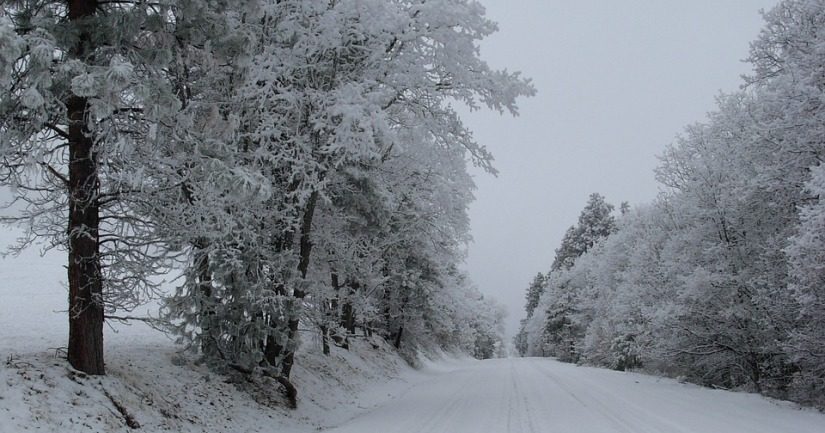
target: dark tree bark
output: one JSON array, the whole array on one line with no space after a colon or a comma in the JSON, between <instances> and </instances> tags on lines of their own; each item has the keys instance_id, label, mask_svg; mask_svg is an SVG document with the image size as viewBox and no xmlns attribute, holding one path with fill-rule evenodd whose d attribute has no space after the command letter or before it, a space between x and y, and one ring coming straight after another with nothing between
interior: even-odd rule
<instances>
[{"instance_id":1,"label":"dark tree bark","mask_svg":"<svg viewBox=\"0 0 825 433\"><path fill-rule=\"evenodd\" d=\"M273 335L269 334L266 338L264 344L264 359L267 364L272 367L276 366L280 363L280 358L284 352L284 346L278 343ZM286 292L284 285L280 283L276 284L274 289L276 293L281 296L285 296ZM269 325L276 328L280 325L279 320L271 316ZM290 244L292 240L285 240L284 244ZM283 245L279 248L279 249L283 249Z\"/></svg>"},{"instance_id":2,"label":"dark tree bark","mask_svg":"<svg viewBox=\"0 0 825 433\"><path fill-rule=\"evenodd\" d=\"M311 238L312 223L318 198L318 193L313 191L307 203L302 220L300 237L299 252L300 257L298 268L302 279L306 278L310 262L312 245ZM289 379L294 362L294 344L291 344L289 349L285 355L282 367L282 376ZM291 343L297 340L299 322L300 316L295 311L288 323L289 332L288 337ZM300 302L306 295L302 288L296 287L293 292L293 297L298 301L295 306L297 310Z\"/></svg>"},{"instance_id":3,"label":"dark tree bark","mask_svg":"<svg viewBox=\"0 0 825 433\"><path fill-rule=\"evenodd\" d=\"M330 352L329 337L329 331L327 325L320 325L322 341L322 350L324 355L330 355L331 351Z\"/></svg>"},{"instance_id":4,"label":"dark tree bark","mask_svg":"<svg viewBox=\"0 0 825 433\"><path fill-rule=\"evenodd\" d=\"M394 347L399 350L401 346L404 328L404 311L407 306L409 302L409 295L405 295L400 305L398 310L399 320L397 331L391 333L391 338L394 342ZM387 325L387 329L391 329L392 323L388 321ZM386 316L391 319L391 315Z\"/></svg>"},{"instance_id":5,"label":"dark tree bark","mask_svg":"<svg viewBox=\"0 0 825 433\"><path fill-rule=\"evenodd\" d=\"M326 314L325 317L330 323L334 323L338 321L337 314L338 316L340 293L341 288L337 272L333 271L331 274L331 284L335 293L334 297L331 301L331 306L329 314ZM349 351L349 343L347 334L341 335L336 331L330 333L330 337L332 338L336 345Z\"/></svg>"},{"instance_id":6,"label":"dark tree bark","mask_svg":"<svg viewBox=\"0 0 825 433\"><path fill-rule=\"evenodd\" d=\"M68 242L69 328L68 360L73 367L88 374L97 375L105 374L103 354L103 330L104 314L102 296L102 284L99 248L98 158L94 140L87 127L89 106L86 98L73 95L66 102L68 122L69 172L68 196L69 200ZM93 16L97 7L97 0L72 0L68 2L68 18L80 29L78 41L71 51L71 56L84 60L92 49L88 18Z\"/></svg>"},{"instance_id":7,"label":"dark tree bark","mask_svg":"<svg viewBox=\"0 0 825 433\"><path fill-rule=\"evenodd\" d=\"M192 243L193 253L193 263L196 270L196 281L198 293L202 301L199 313L201 317L200 327L203 336L201 342L201 351L205 359L212 359L219 354L216 338L214 334L215 325L215 310L213 297L212 274L209 259L209 241L204 238L198 238ZM181 190L184 198L188 204L193 205L195 201L193 190L188 183L182 183ZM186 106L186 98L181 98L182 104ZM182 169L178 174L183 175Z\"/></svg>"},{"instance_id":8,"label":"dark tree bark","mask_svg":"<svg viewBox=\"0 0 825 433\"><path fill-rule=\"evenodd\" d=\"M400 349L401 344L404 330L403 326L399 326L399 327L394 339L394 346L396 349Z\"/></svg>"},{"instance_id":9,"label":"dark tree bark","mask_svg":"<svg viewBox=\"0 0 825 433\"><path fill-rule=\"evenodd\" d=\"M342 305L341 326L346 329L349 335L355 335L355 314L351 299L352 296L355 295L360 288L360 284L355 281L350 281L348 285L348 291L349 297L346 302Z\"/></svg>"},{"instance_id":10,"label":"dark tree bark","mask_svg":"<svg viewBox=\"0 0 825 433\"><path fill-rule=\"evenodd\" d=\"M202 317L201 327L203 336L201 343L201 352L206 359L211 359L217 356L219 352L215 334L215 310L213 297L212 276L207 248L207 241L203 240L198 240L195 245L194 256L197 272L197 281L199 290L199 294L202 298L202 309L200 313Z\"/></svg>"}]
</instances>

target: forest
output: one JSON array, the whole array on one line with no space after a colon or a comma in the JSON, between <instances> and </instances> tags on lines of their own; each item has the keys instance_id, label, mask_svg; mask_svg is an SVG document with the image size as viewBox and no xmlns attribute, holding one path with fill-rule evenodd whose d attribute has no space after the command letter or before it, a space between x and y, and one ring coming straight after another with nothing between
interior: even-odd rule
<instances>
[{"instance_id":1,"label":"forest","mask_svg":"<svg viewBox=\"0 0 825 433\"><path fill-rule=\"evenodd\" d=\"M825 6L820 1L788 0L765 14L765 23L747 58L754 72L744 77L739 90L718 96L717 107L706 120L691 125L662 153L656 175L662 191L652 203L634 206L623 203L618 211L599 194L591 195L576 224L567 230L549 269L538 274L526 292L526 317L514 342L520 355L554 357L560 360L624 370L639 369L722 389L745 389L825 408L825 165L824 127L825 113Z\"/></svg>"},{"instance_id":2,"label":"forest","mask_svg":"<svg viewBox=\"0 0 825 433\"><path fill-rule=\"evenodd\" d=\"M499 29L479 1L467 0L0 0L0 198L11 198L0 209L0 222L21 236L8 253L59 255L65 268L67 342L48 357L19 342L31 336L1 320L0 426L35 427L140 428L139 417L160 431L195 431L208 423L216 431L235 431L232 415L266 432L279 422L307 431L398 423L397 431L502 431L537 432L568 415L586 431L700 431L675 429L724 401L752 416L729 431L753 431L763 416L818 432L825 418L811 408L769 406L760 396L710 391L701 387L761 394L825 410L825 58L825 0L784 0L768 12L746 60L751 70L736 90L720 94L708 117L686 127L658 158L659 195L649 203L616 205L594 192L546 265L527 287L525 316L512 343L506 333L506 307L477 288L466 270L476 175L497 176L493 156L464 121L476 110L512 117L537 91L530 77L490 65L481 54L481 44ZM106 326L136 324L175 342L110 345ZM34 292L21 294L20 317L47 304ZM13 281L0 287L7 297L23 282ZM552 146L553 131L542 131L539 138ZM666 406L675 425L657 413ZM520 224L515 211L504 225ZM20 406L33 415L19 419Z\"/></svg>"},{"instance_id":3,"label":"forest","mask_svg":"<svg viewBox=\"0 0 825 433\"><path fill-rule=\"evenodd\" d=\"M535 93L530 81L515 73L491 69L479 56L476 43L497 29L478 3L452 0L418 1L186 0L174 1L33 0L0 2L0 181L13 195L2 222L22 227L25 234L13 251L35 245L66 252L70 311L67 359L76 370L93 375L104 375L103 322L129 319L128 311L162 296L162 308L153 325L170 333L215 370L259 374L278 379L294 399L295 390L289 380L301 333L320 334L326 354L332 344L346 349L352 339L379 336L410 357L420 350L459 351L483 359L502 354L502 307L478 293L460 267L469 237L467 210L474 187L468 163L495 174L490 153L475 141L453 108L455 104L517 115L516 99ZM175 293L163 292L171 279Z\"/></svg>"}]
</instances>

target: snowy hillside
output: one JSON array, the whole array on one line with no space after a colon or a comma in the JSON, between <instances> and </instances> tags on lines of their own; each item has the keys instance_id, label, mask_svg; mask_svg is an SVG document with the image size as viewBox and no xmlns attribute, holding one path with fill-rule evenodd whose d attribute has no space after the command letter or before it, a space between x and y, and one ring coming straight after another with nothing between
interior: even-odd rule
<instances>
[{"instance_id":1,"label":"snowy hillside","mask_svg":"<svg viewBox=\"0 0 825 433\"><path fill-rule=\"evenodd\" d=\"M284 431L305 432L340 423L404 390L417 374L386 350L376 351L357 345L357 355L341 351L328 358L315 353L305 353L298 357L294 380L301 390L298 410L288 409L276 382L267 379L251 380L237 376L218 376L178 355L172 345L159 337L151 344L148 334L139 344L128 344L129 338L112 343L107 351L109 374L103 377L92 377L71 369L63 358L54 358L53 352L23 353L3 348L4 363L0 371L0 432L40 431L103 432L138 430L148 432L249 432Z\"/></svg>"},{"instance_id":2,"label":"snowy hillside","mask_svg":"<svg viewBox=\"0 0 825 433\"><path fill-rule=\"evenodd\" d=\"M0 360L0 432L37 431L118 431L128 429L127 422L141 426L141 431L165 431L184 432L215 431L270 431L275 425L301 431L313 430L317 426L335 424L403 389L416 373L384 345L378 352L364 342L356 342L352 352L337 349L330 358L320 355L317 342L309 338L298 358L294 381L301 391L298 411L286 410L276 385L265 381L251 382L213 375L205 368L178 354L178 349L168 337L140 322L131 325L115 324L105 329L108 376L100 378L87 376L70 368L64 358L67 333L65 270L61 253L51 253L42 257L33 249L0 261L0 300ZM0 243L6 245L13 240L13 232L5 229L0 236ZM380 394L360 398L356 408L352 402L367 388Z\"/></svg>"}]
</instances>

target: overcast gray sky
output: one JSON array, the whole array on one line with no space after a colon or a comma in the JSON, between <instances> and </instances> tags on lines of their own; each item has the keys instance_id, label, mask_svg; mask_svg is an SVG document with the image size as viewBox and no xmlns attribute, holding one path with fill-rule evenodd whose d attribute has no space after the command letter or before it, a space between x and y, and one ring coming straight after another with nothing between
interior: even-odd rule
<instances>
[{"instance_id":1,"label":"overcast gray sky","mask_svg":"<svg viewBox=\"0 0 825 433\"><path fill-rule=\"evenodd\" d=\"M476 171L477 199L470 209L474 242L470 247L466 268L483 293L496 297L509 308L508 332L513 334L523 314L524 292L535 273L547 271L565 229L575 222L590 193L599 192L617 206L622 200L634 204L650 202L659 191L653 173L658 155L687 124L703 120L719 92L736 90L750 67L742 62L763 24L759 9L770 9L777 0L480 0L487 8L488 17L499 23L500 31L482 44L482 56L494 67L520 71L532 78L539 94L521 102L521 116L513 119L486 112L473 113L464 117L477 139L494 153L500 173L498 179Z\"/></svg>"}]
</instances>

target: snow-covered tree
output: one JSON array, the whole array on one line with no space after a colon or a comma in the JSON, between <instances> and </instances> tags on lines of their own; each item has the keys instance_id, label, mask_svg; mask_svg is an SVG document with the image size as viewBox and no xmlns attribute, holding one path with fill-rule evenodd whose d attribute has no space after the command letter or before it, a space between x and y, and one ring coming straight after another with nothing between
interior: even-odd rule
<instances>
[{"instance_id":1,"label":"snow-covered tree","mask_svg":"<svg viewBox=\"0 0 825 433\"><path fill-rule=\"evenodd\" d=\"M534 312L540 301L541 297L545 291L547 278L549 274L545 275L539 272L528 287L525 297L526 302L525 307L525 311L527 315L520 323L519 331L514 338L514 346L519 355L524 356L528 353L529 348L527 331L525 329L527 321L532 317Z\"/></svg>"},{"instance_id":2,"label":"snow-covered tree","mask_svg":"<svg viewBox=\"0 0 825 433\"><path fill-rule=\"evenodd\" d=\"M569 229L537 311L546 317L526 319L523 326L528 353L563 357L618 369L642 367L683 377L707 385L750 389L822 405L822 329L820 245L823 144L822 92L823 86L822 41L825 5L820 1L787 0L765 14L767 25L751 48L750 60L755 68L742 90L719 96L716 109L704 122L688 126L662 156L657 176L665 190L653 204L625 211L607 237L584 249L577 226Z\"/></svg>"},{"instance_id":3,"label":"snow-covered tree","mask_svg":"<svg viewBox=\"0 0 825 433\"><path fill-rule=\"evenodd\" d=\"M539 272L529 286L526 295L526 302L525 309L527 317L531 317L535 309L538 305L540 298L544 291L547 277Z\"/></svg>"},{"instance_id":4,"label":"snow-covered tree","mask_svg":"<svg viewBox=\"0 0 825 433\"><path fill-rule=\"evenodd\" d=\"M813 169L811 179L806 186L808 192L818 198L801 208L801 221L798 228L798 232L792 239L786 250L791 262L792 278L791 288L799 307L798 327L791 331L791 339L789 349L791 359L800 366L800 371L795 380L797 386L801 388L799 397L807 399L813 397L815 402L820 405L825 404L819 391L825 389L825 314L825 254L825 211L823 199L825 195L825 170L821 164Z\"/></svg>"},{"instance_id":5,"label":"snow-covered tree","mask_svg":"<svg viewBox=\"0 0 825 433\"><path fill-rule=\"evenodd\" d=\"M0 7L3 18L2 85L0 92L0 151L3 155L2 182L13 190L15 200L5 221L24 225L27 235L20 247L39 239L48 247L68 250L69 316L69 361L80 370L94 374L103 374L102 327L105 313L132 308L152 294L159 280L153 277L167 272L176 254L163 238L157 237L153 225L137 208L152 206L151 193L164 187L165 180L154 171L165 144L157 139L158 125L168 125L181 106L167 75L175 60L170 56L177 24L173 10L202 7L201 2L102 2L92 1L5 2Z\"/></svg>"},{"instance_id":6,"label":"snow-covered tree","mask_svg":"<svg viewBox=\"0 0 825 433\"><path fill-rule=\"evenodd\" d=\"M566 232L558 249L551 267L551 271L571 268L576 258L587 252L601 239L612 233L615 228L615 219L612 215L614 205L604 202L604 197L597 193L591 194L585 207L580 214L576 226L571 226Z\"/></svg>"},{"instance_id":7,"label":"snow-covered tree","mask_svg":"<svg viewBox=\"0 0 825 433\"><path fill-rule=\"evenodd\" d=\"M556 356L565 361L577 361L580 355L580 344L584 331L582 324L586 316L579 299L587 292L588 278L584 273L571 272L578 258L590 251L601 241L615 231L615 218L612 214L614 206L605 202L601 194L595 193L589 196L587 204L581 212L576 226L571 226L566 232L558 249L547 278L546 288L538 305L542 310L542 335L539 340L542 347L540 351L543 356Z\"/></svg>"},{"instance_id":8,"label":"snow-covered tree","mask_svg":"<svg viewBox=\"0 0 825 433\"><path fill-rule=\"evenodd\" d=\"M424 329L419 318L432 301L432 292L446 286L447 270L459 258L466 235L466 208L472 186L465 168L467 159L491 171L491 156L474 141L450 105L457 101L475 108L485 107L515 113L515 98L534 92L529 83L515 74L493 71L478 57L477 42L496 29L476 3L452 0L423 2L395 1L338 2L262 1L237 6L244 11L229 15L233 31L246 41L225 80L229 84L228 107L217 107L215 119L232 124L232 149L211 160L231 174L246 173L240 180L258 196L204 191L195 195L199 204L207 197L217 211L207 214L206 225L220 226L228 218L233 229L199 247L205 260L191 260L190 279L168 306L169 317L178 319L183 338L203 344L204 337L226 345L212 357L248 369L261 365L288 378L297 342L299 321L303 318L316 322L325 335L339 328L337 317L347 315L344 333L351 333L358 318L366 328L380 327L395 344ZM204 333L204 323L227 324L214 336ZM207 263L209 278L199 278L196 263ZM209 184L196 177L191 189Z\"/></svg>"}]
</instances>

